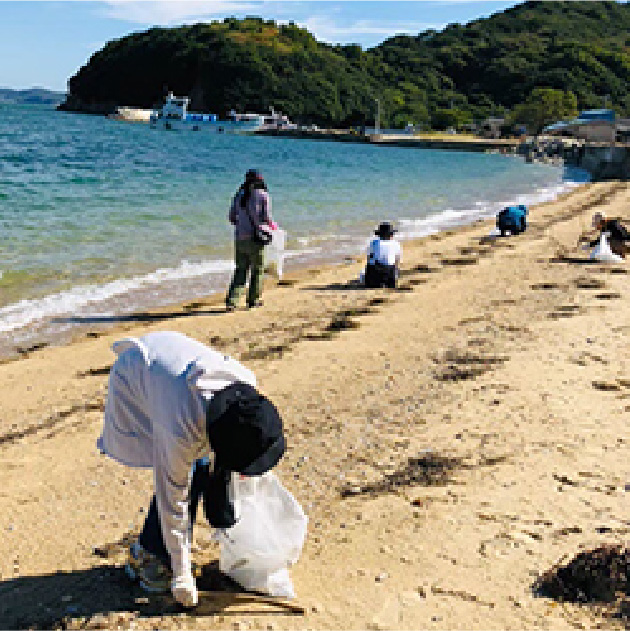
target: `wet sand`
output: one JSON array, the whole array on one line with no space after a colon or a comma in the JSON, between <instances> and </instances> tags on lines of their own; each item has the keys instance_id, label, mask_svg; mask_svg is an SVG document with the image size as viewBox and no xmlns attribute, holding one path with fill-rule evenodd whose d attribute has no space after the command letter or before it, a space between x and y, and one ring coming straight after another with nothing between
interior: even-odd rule
<instances>
[{"instance_id":1,"label":"wet sand","mask_svg":"<svg viewBox=\"0 0 630 631\"><path fill-rule=\"evenodd\" d=\"M136 316L109 333L95 332L68 345L38 349L0 367L0 627L295 629L496 629L565 628L620 625L589 608L536 596L531 587L539 576L559 561L604 543L625 544L630 527L627 512L627 414L630 409L630 362L625 351L630 323L627 264L591 264L573 244L596 210L629 218L630 186L624 182L588 184L554 202L531 209L529 231L517 237L488 241L491 224L484 222L404 244L404 269L398 291L358 289L353 283L363 264L357 259L340 266L311 268L265 289L265 308L224 314L219 297ZM309 534L303 556L292 573L303 615L241 595L205 593L197 611L181 615L168 598L149 596L128 583L122 571L127 542L139 528L153 488L150 472L126 469L96 451L114 339L158 329L175 329L236 357L256 372L260 387L277 404L286 422L289 449L276 472L310 514ZM218 551L205 524L196 528L194 558L206 568L198 587L211 590L221 585L215 568Z\"/></svg>"}]
</instances>

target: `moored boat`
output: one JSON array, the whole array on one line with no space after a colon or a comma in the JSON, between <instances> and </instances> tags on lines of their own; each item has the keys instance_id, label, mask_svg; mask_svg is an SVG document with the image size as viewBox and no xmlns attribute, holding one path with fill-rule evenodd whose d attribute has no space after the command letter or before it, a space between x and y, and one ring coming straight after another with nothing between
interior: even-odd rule
<instances>
[{"instance_id":1,"label":"moored boat","mask_svg":"<svg viewBox=\"0 0 630 631\"><path fill-rule=\"evenodd\" d=\"M149 122L152 128L171 130L181 130L189 129L193 131L209 130L219 133L253 133L265 127L265 116L261 114L230 112L226 119L219 119L215 114L197 113L187 112L190 101L189 97L175 97L171 91L167 97L165 102L161 109L153 111L150 117Z\"/></svg>"}]
</instances>

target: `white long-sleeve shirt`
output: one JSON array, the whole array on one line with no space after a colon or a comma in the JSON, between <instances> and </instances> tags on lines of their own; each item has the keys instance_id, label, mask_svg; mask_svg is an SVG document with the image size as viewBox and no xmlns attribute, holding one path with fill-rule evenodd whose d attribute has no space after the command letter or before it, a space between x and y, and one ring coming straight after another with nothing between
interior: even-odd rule
<instances>
[{"instance_id":1,"label":"white long-sleeve shirt","mask_svg":"<svg viewBox=\"0 0 630 631\"><path fill-rule=\"evenodd\" d=\"M400 243L393 239L381 239L377 237L370 242L368 250L368 262L377 262L386 265L399 265L402 258L402 249Z\"/></svg>"},{"instance_id":2,"label":"white long-sleeve shirt","mask_svg":"<svg viewBox=\"0 0 630 631\"><path fill-rule=\"evenodd\" d=\"M255 375L235 360L179 333L166 331L150 333L142 338L128 338L115 343L112 348L118 356L110 372L108 397L105 409L103 431L96 444L103 453L128 466L153 468L155 492L163 537L175 577L191 575L188 501L194 460L210 454L210 448L206 428L207 401L218 391L237 381L256 386Z\"/></svg>"}]
</instances>

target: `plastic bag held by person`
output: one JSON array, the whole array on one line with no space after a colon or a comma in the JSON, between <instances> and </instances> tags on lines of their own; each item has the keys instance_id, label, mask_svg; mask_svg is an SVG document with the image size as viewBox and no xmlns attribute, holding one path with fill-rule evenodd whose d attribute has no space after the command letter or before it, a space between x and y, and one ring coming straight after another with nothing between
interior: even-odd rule
<instances>
[{"instance_id":1,"label":"plastic bag held by person","mask_svg":"<svg viewBox=\"0 0 630 631\"><path fill-rule=\"evenodd\" d=\"M611 249L607 238L606 233L602 233L599 241L590 254L590 259L602 262L623 262L624 260L622 257L614 253Z\"/></svg>"},{"instance_id":2,"label":"plastic bag held by person","mask_svg":"<svg viewBox=\"0 0 630 631\"><path fill-rule=\"evenodd\" d=\"M279 228L277 224L273 224L270 232L272 239L270 243L266 248L266 271L279 279L282 279L285 247L286 237L286 233L283 229Z\"/></svg>"},{"instance_id":3,"label":"plastic bag held by person","mask_svg":"<svg viewBox=\"0 0 630 631\"><path fill-rule=\"evenodd\" d=\"M269 472L261 476L247 478L233 473L231 487L237 522L233 527L217 532L220 543L220 570L229 576L247 590L263 593L274 597L293 598L295 594L288 569L300 557L306 534L307 518L299 504L273 473Z\"/></svg>"}]
</instances>

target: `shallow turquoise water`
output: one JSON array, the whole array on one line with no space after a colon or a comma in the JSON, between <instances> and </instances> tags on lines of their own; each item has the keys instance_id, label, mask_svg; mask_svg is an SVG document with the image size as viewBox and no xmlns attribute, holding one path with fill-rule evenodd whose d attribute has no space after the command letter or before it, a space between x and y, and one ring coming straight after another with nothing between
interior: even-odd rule
<instances>
[{"instance_id":1,"label":"shallow turquoise water","mask_svg":"<svg viewBox=\"0 0 630 631\"><path fill-rule=\"evenodd\" d=\"M51 320L79 314L112 314L184 299L224 287L231 264L231 229L226 218L230 200L248 167L262 170L272 195L274 217L288 231L291 254L302 261L309 256L359 251L377 223L385 219L399 222L403 236L425 234L445 226L492 214L504 203L551 197L567 185L562 168L531 164L503 156L264 137L159 131L142 124L133 124L39 108L0 106L0 303L0 332L15 342L31 338L36 330L53 327Z\"/></svg>"}]
</instances>

